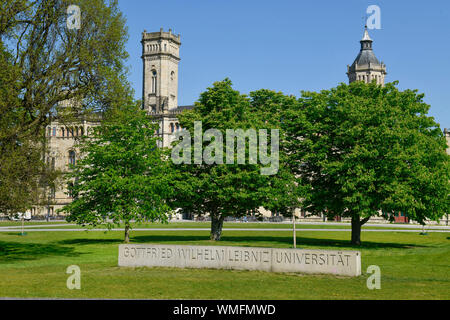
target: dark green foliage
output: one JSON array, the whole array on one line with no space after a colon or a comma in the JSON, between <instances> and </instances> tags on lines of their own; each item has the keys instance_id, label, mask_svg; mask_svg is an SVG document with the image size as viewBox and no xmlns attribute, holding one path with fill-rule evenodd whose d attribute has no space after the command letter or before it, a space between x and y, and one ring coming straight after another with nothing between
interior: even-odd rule
<instances>
[{"instance_id":1,"label":"dark green foliage","mask_svg":"<svg viewBox=\"0 0 450 320\"><path fill-rule=\"evenodd\" d=\"M302 185L311 184L311 196L305 203L308 211L314 213L326 212L329 217L338 215L352 218L352 225L356 230L373 216L380 215L382 211L388 213L403 211L410 219L423 223L425 219L438 220L448 211L450 187L449 157L446 153L446 141L439 126L432 117L427 116L429 106L423 102L423 95L411 90L400 91L395 87L395 83L389 83L384 87L371 83L356 82L349 85L342 84L330 90L324 90L319 93L311 92L303 92L300 108L288 109L285 113L285 129L288 135L285 153L289 155L291 167ZM358 231L352 238L353 243L360 243Z\"/></svg>"}]
</instances>

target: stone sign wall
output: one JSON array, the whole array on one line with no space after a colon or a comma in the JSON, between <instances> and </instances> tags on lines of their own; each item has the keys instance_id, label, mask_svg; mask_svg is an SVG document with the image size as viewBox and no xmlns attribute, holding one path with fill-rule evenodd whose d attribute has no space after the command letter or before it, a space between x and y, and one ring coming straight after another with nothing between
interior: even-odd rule
<instances>
[{"instance_id":1,"label":"stone sign wall","mask_svg":"<svg viewBox=\"0 0 450 320\"><path fill-rule=\"evenodd\" d=\"M205 268L252 270L258 270L276 272L323 273L350 276L361 276L361 256L359 251L340 251L318 250L290 249L243 247L201 246L167 245L141 244L124 244L119 246L119 253L118 262L119 266L130 267L146 266L151 267Z\"/></svg>"}]
</instances>

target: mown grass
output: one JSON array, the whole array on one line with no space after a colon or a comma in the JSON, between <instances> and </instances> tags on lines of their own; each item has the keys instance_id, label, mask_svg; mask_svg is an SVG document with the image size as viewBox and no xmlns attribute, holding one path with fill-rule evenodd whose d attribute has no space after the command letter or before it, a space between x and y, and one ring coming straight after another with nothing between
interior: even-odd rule
<instances>
[{"instance_id":1,"label":"mown grass","mask_svg":"<svg viewBox=\"0 0 450 320\"><path fill-rule=\"evenodd\" d=\"M117 264L118 246L123 240L123 232L31 232L24 236L15 231L0 234L0 297L92 298L139 299L352 299L450 299L450 238L448 233L431 233L425 237L418 233L368 232L362 234L363 246L356 249L349 244L350 233L328 231L310 232L306 230L298 234L297 241L298 248L361 250L363 275L355 278L321 275L286 274L250 271L160 268L119 268ZM208 231L154 231L132 231L132 243L152 243L273 247L292 248L292 238L288 232L240 231L225 231L221 242L210 242ZM81 290L69 290L66 286L66 268L70 265L78 265L81 269ZM367 277L366 270L369 265L378 265L381 269L381 290L369 290L366 285Z\"/></svg>"},{"instance_id":2,"label":"mown grass","mask_svg":"<svg viewBox=\"0 0 450 320\"><path fill-rule=\"evenodd\" d=\"M160 229L187 228L210 228L210 222L179 222L161 223L157 222L153 223L148 222L144 223L132 223L132 228L156 228ZM290 230L294 227L292 223L260 223L224 222L224 228L241 229L251 228L272 229L286 229ZM57 229L85 229L92 228L88 226L74 225L73 223L61 222L36 222L26 222L24 227L38 225L42 229L59 227ZM295 224L297 229L349 229L352 227L348 224L343 223L335 224L304 224L300 222ZM388 226L385 225L381 226L368 225L361 227L365 229L381 230L385 229L389 230L408 229L421 229L421 226L417 225L408 225L409 228L402 228L402 225L393 224ZM21 227L21 222L4 222L0 221L0 227ZM449 230L444 226L437 225L432 227L435 230ZM101 229L108 228L105 224L101 224L94 228ZM114 228L120 227L123 228L124 224L119 226L114 226Z\"/></svg>"}]
</instances>

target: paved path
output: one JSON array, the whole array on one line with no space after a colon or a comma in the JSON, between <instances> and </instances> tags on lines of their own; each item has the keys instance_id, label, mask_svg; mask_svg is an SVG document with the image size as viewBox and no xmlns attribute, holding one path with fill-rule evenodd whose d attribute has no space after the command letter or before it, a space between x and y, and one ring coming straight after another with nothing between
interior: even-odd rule
<instances>
[{"instance_id":1,"label":"paved path","mask_svg":"<svg viewBox=\"0 0 450 320\"><path fill-rule=\"evenodd\" d=\"M55 228L63 226L76 226L76 224L65 224L61 223L59 224L54 224L36 225L24 225L24 229L35 228ZM1 226L0 229L21 229L22 227L21 225L18 225L14 226Z\"/></svg>"},{"instance_id":2,"label":"paved path","mask_svg":"<svg viewBox=\"0 0 450 320\"><path fill-rule=\"evenodd\" d=\"M95 231L124 231L124 228L112 228L111 230L105 229L82 229L84 228L76 229L26 229L26 232L72 232ZM210 228L133 228L132 231L210 231ZM292 232L292 228L227 228L223 228L223 231L255 231L278 232L276 231L285 232ZM400 229L362 229L362 232L421 232L421 229L410 230ZM322 229L295 229L298 233L311 231L318 232L322 232L331 231L336 232L343 231L348 232L352 229L336 229L324 228ZM4 228L0 228L0 232L20 232L22 228ZM450 230L432 230L426 229L425 232L439 232L450 233Z\"/></svg>"}]
</instances>

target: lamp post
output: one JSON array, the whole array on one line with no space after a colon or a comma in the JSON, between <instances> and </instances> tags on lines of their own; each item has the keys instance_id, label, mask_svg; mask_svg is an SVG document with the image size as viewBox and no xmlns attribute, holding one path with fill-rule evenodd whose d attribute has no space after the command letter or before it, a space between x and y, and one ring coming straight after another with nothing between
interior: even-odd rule
<instances>
[{"instance_id":1,"label":"lamp post","mask_svg":"<svg viewBox=\"0 0 450 320\"><path fill-rule=\"evenodd\" d=\"M296 249L296 226L295 213L295 209L291 212L293 212L293 239L294 249Z\"/></svg>"},{"instance_id":2,"label":"lamp post","mask_svg":"<svg viewBox=\"0 0 450 320\"><path fill-rule=\"evenodd\" d=\"M49 222L50 208L50 192L48 195L47 201L48 199L47 204L47 214L46 221Z\"/></svg>"}]
</instances>

